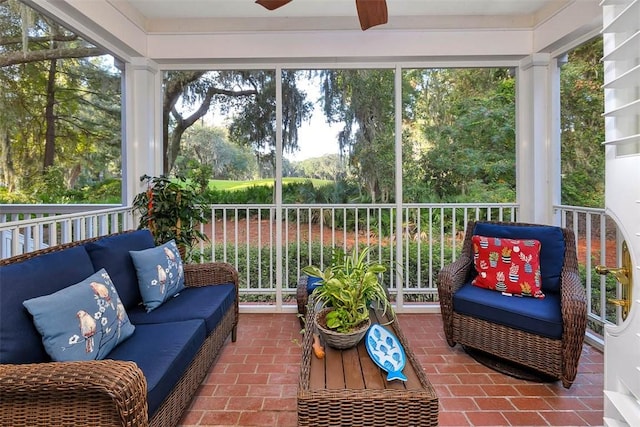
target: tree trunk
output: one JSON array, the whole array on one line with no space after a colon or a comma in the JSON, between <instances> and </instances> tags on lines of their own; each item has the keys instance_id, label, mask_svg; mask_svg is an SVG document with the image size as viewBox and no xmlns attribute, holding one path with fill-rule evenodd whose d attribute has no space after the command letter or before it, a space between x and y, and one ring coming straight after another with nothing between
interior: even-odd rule
<instances>
[{"instance_id":1,"label":"tree trunk","mask_svg":"<svg viewBox=\"0 0 640 427\"><path fill-rule=\"evenodd\" d=\"M10 192L14 191L15 174L13 168L13 161L11 153L11 145L9 141L10 137L8 130L0 129L0 164L2 164L2 180Z\"/></svg>"},{"instance_id":2,"label":"tree trunk","mask_svg":"<svg viewBox=\"0 0 640 427\"><path fill-rule=\"evenodd\" d=\"M172 170L178 155L180 151L180 143L183 135L187 128L184 124L184 121L180 120L176 125L176 126L168 137L168 145L165 157L165 173L168 173Z\"/></svg>"},{"instance_id":3,"label":"tree trunk","mask_svg":"<svg viewBox=\"0 0 640 427\"><path fill-rule=\"evenodd\" d=\"M76 164L71 170L67 179L67 185L70 189L74 188L81 173L82 169L80 164Z\"/></svg>"},{"instance_id":4,"label":"tree trunk","mask_svg":"<svg viewBox=\"0 0 640 427\"><path fill-rule=\"evenodd\" d=\"M174 74L175 79L167 82L163 100L163 161L164 173L169 174L173 168L176 159L180 151L180 144L182 136L186 130L207 113L211 105L212 99L214 95L222 95L234 97L248 96L257 94L257 90L240 90L236 91L213 87L209 87L203 95L202 102L196 111L186 118L182 117L175 107L176 103L187 87L205 74L205 71L196 71L192 72L180 72ZM170 130L169 126L171 115L175 119L176 125L174 129Z\"/></svg>"},{"instance_id":5,"label":"tree trunk","mask_svg":"<svg viewBox=\"0 0 640 427\"><path fill-rule=\"evenodd\" d=\"M54 163L55 150L55 113L54 109L55 105L55 81L57 70L57 60L53 58L50 62L48 77L46 98L45 117L46 127L45 146L43 170L44 171Z\"/></svg>"}]
</instances>

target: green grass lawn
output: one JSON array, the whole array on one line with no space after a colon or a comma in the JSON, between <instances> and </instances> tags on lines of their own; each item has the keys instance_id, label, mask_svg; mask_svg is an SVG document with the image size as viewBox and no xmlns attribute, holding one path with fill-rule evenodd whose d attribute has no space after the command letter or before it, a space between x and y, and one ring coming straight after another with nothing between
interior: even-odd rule
<instances>
[{"instance_id":1,"label":"green grass lawn","mask_svg":"<svg viewBox=\"0 0 640 427\"><path fill-rule=\"evenodd\" d=\"M253 186L265 186L272 187L274 184L274 179L259 179L257 180L242 181L224 180L209 180L209 188L218 190L233 191L243 190ZM319 187L327 185L331 183L331 181L326 180L302 178L288 177L283 179L283 185L291 183L301 183L311 181L315 187Z\"/></svg>"}]
</instances>

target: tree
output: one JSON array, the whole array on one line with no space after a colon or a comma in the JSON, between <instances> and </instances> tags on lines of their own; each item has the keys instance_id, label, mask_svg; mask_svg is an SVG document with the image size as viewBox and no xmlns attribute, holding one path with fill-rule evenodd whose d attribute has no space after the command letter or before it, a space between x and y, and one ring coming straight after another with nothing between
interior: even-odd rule
<instances>
[{"instance_id":1,"label":"tree","mask_svg":"<svg viewBox=\"0 0 640 427\"><path fill-rule=\"evenodd\" d=\"M326 70L321 73L322 79L323 100L325 115L329 123L343 123L343 130L339 133L338 140L341 153L347 157L356 177L367 190L372 201L388 202L393 199L395 167L394 134L394 70L360 70Z\"/></svg>"},{"instance_id":2,"label":"tree","mask_svg":"<svg viewBox=\"0 0 640 427\"><path fill-rule=\"evenodd\" d=\"M235 180L247 180L255 178L257 174L257 164L251 151L246 147L240 147L228 141L226 129L201 126L192 126L184 134L181 153L176 160L175 167L176 174L189 176L189 171L198 168L206 168L210 171L207 178Z\"/></svg>"},{"instance_id":3,"label":"tree","mask_svg":"<svg viewBox=\"0 0 640 427\"><path fill-rule=\"evenodd\" d=\"M568 54L568 62L561 68L561 92L562 170L562 204L596 207L604 207L604 150L600 142L605 140L603 115L604 110L603 75L603 66L599 59L603 56L602 38L598 37L574 50Z\"/></svg>"},{"instance_id":4,"label":"tree","mask_svg":"<svg viewBox=\"0 0 640 427\"><path fill-rule=\"evenodd\" d=\"M105 54L102 50L93 46L47 17L40 15L21 3L5 0L0 2L0 109L0 151L2 179L7 187L27 192L38 181L68 188L74 185L80 177L103 174L105 164L119 163L120 130L119 73L108 69L103 60L93 57ZM112 157L101 156L99 165L92 157L103 148L115 146L117 153L111 152ZM43 177L55 168L54 176L63 176L63 182Z\"/></svg>"},{"instance_id":5,"label":"tree","mask_svg":"<svg viewBox=\"0 0 640 427\"><path fill-rule=\"evenodd\" d=\"M433 69L424 71L422 93L416 104L417 115L428 142L433 147L423 154L424 170L427 174L426 185L435 192L437 200L449 202L458 201L478 201L481 196L483 201L506 202L515 200L515 87L514 80L506 69Z\"/></svg>"},{"instance_id":6,"label":"tree","mask_svg":"<svg viewBox=\"0 0 640 427\"><path fill-rule=\"evenodd\" d=\"M166 77L163 107L163 118L165 129L165 170L170 171L179 153L182 136L186 130L212 109L218 109L224 114L230 115L229 131L231 140L237 144L252 147L259 162L261 158L266 158L271 170L275 165L273 154L275 147L275 83L273 71L256 70L244 71L229 70L231 71L198 71L190 72L174 71L168 72ZM297 89L292 72L283 72L283 143L285 151L297 149L297 127L309 115L310 105L304 101L305 95Z\"/></svg>"},{"instance_id":7,"label":"tree","mask_svg":"<svg viewBox=\"0 0 640 427\"><path fill-rule=\"evenodd\" d=\"M103 55L106 53L101 49L86 43L77 35L66 30L55 22L43 15L37 13L27 6L15 0L0 0L0 22L1 28L0 41L0 68L16 65L62 59L83 58ZM40 48L31 50L32 46L39 46Z\"/></svg>"},{"instance_id":8,"label":"tree","mask_svg":"<svg viewBox=\"0 0 640 427\"><path fill-rule=\"evenodd\" d=\"M180 151L180 145L184 132L198 120L208 113L216 96L227 97L248 97L256 94L256 87L244 90L233 90L232 88L244 82L235 72L208 73L204 71L169 71L165 77L163 103L163 148L164 170L168 172L172 170ZM187 116L175 106L179 100L186 106L185 110L192 109Z\"/></svg>"},{"instance_id":9,"label":"tree","mask_svg":"<svg viewBox=\"0 0 640 427\"><path fill-rule=\"evenodd\" d=\"M255 154L261 170L260 177L272 176L275 169L276 143L276 83L272 72L257 72L255 81L262 88L256 95L253 101L244 105L242 110L235 114L229 129L231 140L238 144L251 147ZM295 71L283 70L282 75L282 136L283 154L297 150L298 146L298 127L310 117L312 104L306 100L306 94L298 88Z\"/></svg>"},{"instance_id":10,"label":"tree","mask_svg":"<svg viewBox=\"0 0 640 427\"><path fill-rule=\"evenodd\" d=\"M344 161L336 154L329 154L322 156L303 160L297 163L297 169L301 177L336 181L345 178L345 170Z\"/></svg>"}]
</instances>

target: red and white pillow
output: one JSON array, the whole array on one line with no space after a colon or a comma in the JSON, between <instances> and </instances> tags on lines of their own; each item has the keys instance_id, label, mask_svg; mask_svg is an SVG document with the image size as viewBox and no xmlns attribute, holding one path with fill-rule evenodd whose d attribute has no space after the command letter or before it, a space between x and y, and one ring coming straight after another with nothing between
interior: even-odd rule
<instances>
[{"instance_id":1,"label":"red and white pillow","mask_svg":"<svg viewBox=\"0 0 640 427\"><path fill-rule=\"evenodd\" d=\"M474 265L478 274L472 283L473 285L510 294L540 298L545 298L541 288L540 261L539 262L540 242L532 239L520 240L473 235L472 239L474 258Z\"/></svg>"}]
</instances>

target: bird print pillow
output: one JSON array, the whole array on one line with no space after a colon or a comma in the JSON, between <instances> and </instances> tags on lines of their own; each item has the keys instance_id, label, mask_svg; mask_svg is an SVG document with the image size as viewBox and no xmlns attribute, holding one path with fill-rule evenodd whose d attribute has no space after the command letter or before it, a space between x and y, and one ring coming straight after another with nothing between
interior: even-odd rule
<instances>
[{"instance_id":1,"label":"bird print pillow","mask_svg":"<svg viewBox=\"0 0 640 427\"><path fill-rule=\"evenodd\" d=\"M27 300L22 303L33 317L35 327L42 336L42 341L46 351L54 361L80 361L104 359L113 348L133 334L135 327L131 324L114 285L105 269L101 269L83 281L48 295Z\"/></svg>"},{"instance_id":2,"label":"bird print pillow","mask_svg":"<svg viewBox=\"0 0 640 427\"><path fill-rule=\"evenodd\" d=\"M184 289L184 279L183 264L175 241L172 240L164 244L150 249L138 251L129 251L137 273L138 283L140 291L146 311L150 312Z\"/></svg>"}]
</instances>

